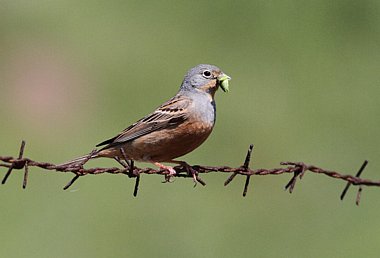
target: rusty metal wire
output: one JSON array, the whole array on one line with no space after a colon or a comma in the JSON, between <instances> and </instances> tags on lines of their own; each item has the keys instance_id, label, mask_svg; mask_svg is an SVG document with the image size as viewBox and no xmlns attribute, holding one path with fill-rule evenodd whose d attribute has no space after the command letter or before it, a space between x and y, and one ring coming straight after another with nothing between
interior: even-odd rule
<instances>
[{"instance_id":1,"label":"rusty metal wire","mask_svg":"<svg viewBox=\"0 0 380 258\"><path fill-rule=\"evenodd\" d=\"M350 186L353 185L359 186L356 199L356 204L359 205L360 199L362 192L363 186L375 186L380 187L380 181L375 181L359 178L369 162L367 160L363 163L356 176L348 175L299 162L280 162L283 167L270 169L250 169L249 166L254 145L250 145L243 165L239 167L234 168L226 166L207 166L197 165L191 166L191 170L195 171L196 183L207 185L198 175L203 173L218 172L231 173L223 185L227 186L237 175L244 175L246 179L243 191L243 196L246 196L251 176L258 175L277 175L289 173L294 175L284 188L292 193L294 189L297 179L301 179L307 171L318 174L323 174L329 177L342 180L348 182L340 197L343 200ZM109 168L102 168L98 167L86 169L83 165L77 166L60 166L46 162L39 162L23 157L25 146L25 141L22 141L18 157L16 158L9 156L0 156L0 167L6 167L8 170L3 179L1 184L5 184L13 170L24 170L24 177L22 186L25 190L27 184L29 169L31 167L38 167L47 170L58 172L65 172L73 173L74 177L64 186L64 190L68 189L79 177L91 174L96 175L105 173L116 174L125 174L131 178L135 178L135 185L133 195L136 196L139 188L140 178L140 174L154 174L167 176L168 171L161 169L157 170L152 168L139 168L134 165L133 161L116 159L124 168L111 167ZM174 177L186 177L193 178L194 176L186 166L180 165L174 167L177 173Z\"/></svg>"}]
</instances>

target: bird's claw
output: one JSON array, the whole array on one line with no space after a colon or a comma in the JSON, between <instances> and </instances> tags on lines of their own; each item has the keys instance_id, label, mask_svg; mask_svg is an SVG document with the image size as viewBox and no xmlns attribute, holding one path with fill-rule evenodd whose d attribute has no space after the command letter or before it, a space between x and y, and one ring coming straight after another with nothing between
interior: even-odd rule
<instances>
[{"instance_id":1,"label":"bird's claw","mask_svg":"<svg viewBox=\"0 0 380 258\"><path fill-rule=\"evenodd\" d=\"M174 182L174 178L176 174L176 170L175 172L174 168L168 166L167 168L166 166L166 168L168 172L168 174L165 174L165 181L164 179L163 183L170 183Z\"/></svg>"}]
</instances>

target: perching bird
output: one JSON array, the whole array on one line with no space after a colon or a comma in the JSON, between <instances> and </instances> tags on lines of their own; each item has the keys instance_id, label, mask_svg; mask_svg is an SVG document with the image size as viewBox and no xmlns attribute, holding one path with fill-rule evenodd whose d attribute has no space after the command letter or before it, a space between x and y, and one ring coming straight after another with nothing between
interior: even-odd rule
<instances>
[{"instance_id":1,"label":"perching bird","mask_svg":"<svg viewBox=\"0 0 380 258\"><path fill-rule=\"evenodd\" d=\"M176 158L184 155L192 151L203 143L211 133L215 123L216 109L214 95L219 87L226 93L228 90L228 82L231 78L224 73L216 66L205 64L201 64L189 70L185 76L178 92L175 96L160 106L152 113L139 120L135 123L125 129L116 136L101 143L95 146L105 146L100 149L90 154L73 160L60 165L63 166L82 166L90 159L101 157L106 157L121 160L126 159L136 161L149 162L159 167L159 168L168 170L170 176L176 173L172 166L164 166L161 162L174 163L188 166L186 162L174 160Z\"/></svg>"}]
</instances>

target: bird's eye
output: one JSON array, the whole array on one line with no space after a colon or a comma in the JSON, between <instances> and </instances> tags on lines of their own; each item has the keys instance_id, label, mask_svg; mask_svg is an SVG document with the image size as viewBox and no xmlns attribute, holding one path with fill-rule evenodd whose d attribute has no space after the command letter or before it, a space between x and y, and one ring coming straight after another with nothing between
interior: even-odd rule
<instances>
[{"instance_id":1,"label":"bird's eye","mask_svg":"<svg viewBox=\"0 0 380 258\"><path fill-rule=\"evenodd\" d=\"M203 76L206 78L210 78L212 74L211 73L209 70L205 70L203 73Z\"/></svg>"}]
</instances>

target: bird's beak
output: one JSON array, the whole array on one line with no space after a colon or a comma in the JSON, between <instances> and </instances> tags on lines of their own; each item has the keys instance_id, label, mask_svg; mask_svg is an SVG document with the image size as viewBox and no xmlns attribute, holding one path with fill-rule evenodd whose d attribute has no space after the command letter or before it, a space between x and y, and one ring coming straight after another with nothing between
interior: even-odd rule
<instances>
[{"instance_id":1,"label":"bird's beak","mask_svg":"<svg viewBox=\"0 0 380 258\"><path fill-rule=\"evenodd\" d=\"M229 80L232 80L230 79L232 78L227 75L223 73L222 73L217 77L217 81L218 81L221 88L224 92L228 92L229 90Z\"/></svg>"}]
</instances>

